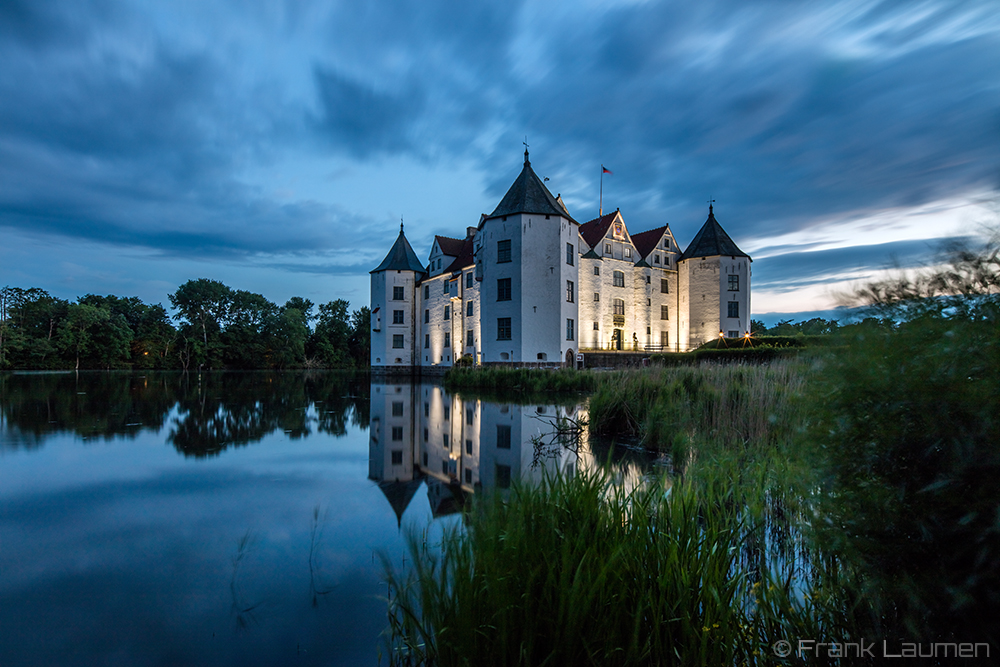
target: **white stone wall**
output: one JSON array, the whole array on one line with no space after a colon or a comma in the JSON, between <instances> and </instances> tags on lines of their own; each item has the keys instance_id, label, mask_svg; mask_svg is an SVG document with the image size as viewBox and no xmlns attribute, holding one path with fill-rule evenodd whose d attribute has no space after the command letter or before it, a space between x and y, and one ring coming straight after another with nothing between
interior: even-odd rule
<instances>
[{"instance_id":1,"label":"white stone wall","mask_svg":"<svg viewBox=\"0 0 1000 667\"><path fill-rule=\"evenodd\" d=\"M414 478L414 405L413 386L409 382L398 384L373 384L370 399L370 436L369 479L381 481L408 481ZM393 452L398 453L399 463L393 463Z\"/></svg>"},{"instance_id":2,"label":"white stone wall","mask_svg":"<svg viewBox=\"0 0 1000 667\"><path fill-rule=\"evenodd\" d=\"M720 330L728 336L730 332L735 331L741 336L750 331L750 259L745 257L734 257L722 256L720 260ZM738 304L738 317L734 318L728 317L728 302L734 302ZM734 291L729 289L729 275L735 275L738 279L738 290Z\"/></svg>"},{"instance_id":3,"label":"white stone wall","mask_svg":"<svg viewBox=\"0 0 1000 667\"><path fill-rule=\"evenodd\" d=\"M720 314L721 298L720 257L694 258L682 262L688 265L689 323L688 347L693 348L719 336L721 319Z\"/></svg>"},{"instance_id":4,"label":"white stone wall","mask_svg":"<svg viewBox=\"0 0 1000 667\"><path fill-rule=\"evenodd\" d=\"M411 271L389 270L371 274L371 309L379 308L379 313L373 318L371 343L370 364L374 367L415 366L414 347L415 332L414 321L416 307L414 290L415 280L415 273ZM398 301L393 299L395 286L403 287L404 300ZM393 335L403 335L403 348L393 348ZM396 310L403 310L403 324L394 324L394 314ZM373 330L380 325L380 331Z\"/></svg>"}]
</instances>

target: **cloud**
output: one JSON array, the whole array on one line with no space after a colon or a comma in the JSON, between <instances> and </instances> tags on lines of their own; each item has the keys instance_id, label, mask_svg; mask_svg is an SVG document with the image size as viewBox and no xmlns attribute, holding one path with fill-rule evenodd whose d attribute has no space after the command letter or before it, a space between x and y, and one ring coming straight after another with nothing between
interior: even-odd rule
<instances>
[{"instance_id":1,"label":"cloud","mask_svg":"<svg viewBox=\"0 0 1000 667\"><path fill-rule=\"evenodd\" d=\"M828 282L866 270L915 268L929 265L948 244L970 245L976 243L977 238L961 236L941 239L935 239L933 243L925 240L912 240L863 246L854 246L815 251L797 252L772 255L753 264L753 285L755 289L793 289Z\"/></svg>"},{"instance_id":2,"label":"cloud","mask_svg":"<svg viewBox=\"0 0 1000 667\"><path fill-rule=\"evenodd\" d=\"M0 227L150 248L168 257L189 252L205 257L274 256L275 266L301 251L336 252L347 238L383 251L391 238L376 232L401 212L350 196L330 197L316 178L307 190L275 185L272 165L303 165L287 179L301 184L306 165L329 163L328 171L384 164L377 186L388 191L412 190L419 170L392 171L400 163L426 165L428 179L442 165L461 164L479 172L485 201L495 203L520 170L521 142L528 134L533 164L580 220L596 209L600 163L616 172L604 182L606 206L620 207L637 231L669 223L680 239L691 239L704 219L704 201L713 196L722 222L745 239L784 235L844 217L956 198L1000 185L1000 90L991 76L1000 53L1000 20L988 2L842 0L816 3L715 1L702 3L522 4L453 2L220 4L180 9L173 3L110 3L95 1L51 5L10 1L0 5ZM431 211L406 212L460 228L480 212L455 210L458 197L445 197Z\"/></svg>"}]
</instances>

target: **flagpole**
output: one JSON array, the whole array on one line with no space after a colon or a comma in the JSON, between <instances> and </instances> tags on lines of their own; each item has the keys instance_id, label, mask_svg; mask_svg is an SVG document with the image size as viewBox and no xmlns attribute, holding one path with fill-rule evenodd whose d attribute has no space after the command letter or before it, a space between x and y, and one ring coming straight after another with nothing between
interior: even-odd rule
<instances>
[{"instance_id":1,"label":"flagpole","mask_svg":"<svg viewBox=\"0 0 1000 667\"><path fill-rule=\"evenodd\" d=\"M599 214L600 218L603 214L603 178L604 168L602 163L601 168L600 187Z\"/></svg>"}]
</instances>

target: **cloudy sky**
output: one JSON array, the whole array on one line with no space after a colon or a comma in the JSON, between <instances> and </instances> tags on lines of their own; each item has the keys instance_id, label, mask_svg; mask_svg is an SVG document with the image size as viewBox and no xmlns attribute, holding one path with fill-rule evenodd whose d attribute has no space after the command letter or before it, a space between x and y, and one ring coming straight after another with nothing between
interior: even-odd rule
<instances>
[{"instance_id":1,"label":"cloudy sky","mask_svg":"<svg viewBox=\"0 0 1000 667\"><path fill-rule=\"evenodd\" d=\"M835 292L889 267L924 264L947 239L975 235L997 218L1000 177L1000 14L995 1L846 0L842 2L715 0L664 2L393 2L0 0L0 286L41 287L62 298L111 293L159 303L187 279L207 277L262 294L279 304L296 294L318 303L345 297L355 308L368 303L368 273L385 255L403 217L414 250L426 258L434 234L459 236L497 203L520 170L526 135L533 166L581 222L597 216L600 164L615 172L604 180L604 208L620 208L633 233L668 223L684 247L705 220L708 198L715 198L717 218L753 258L754 313L790 313L829 309Z\"/></svg>"}]
</instances>

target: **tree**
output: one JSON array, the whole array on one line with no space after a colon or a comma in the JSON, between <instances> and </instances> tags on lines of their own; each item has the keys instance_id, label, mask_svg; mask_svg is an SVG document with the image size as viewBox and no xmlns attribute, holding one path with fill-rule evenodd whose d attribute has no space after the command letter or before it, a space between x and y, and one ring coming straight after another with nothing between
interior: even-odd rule
<instances>
[{"instance_id":1,"label":"tree","mask_svg":"<svg viewBox=\"0 0 1000 667\"><path fill-rule=\"evenodd\" d=\"M370 363L371 312L369 306L363 306L358 310L354 311L351 316L350 352L356 366L361 367L367 367Z\"/></svg>"},{"instance_id":2,"label":"tree","mask_svg":"<svg viewBox=\"0 0 1000 667\"><path fill-rule=\"evenodd\" d=\"M169 298L171 305L179 310L175 318L179 320L186 320L200 335L200 345L191 345L191 351L199 366L219 367L221 347L219 339L222 324L226 319L233 291L222 282L203 278L183 283ZM185 332L190 336L191 332Z\"/></svg>"},{"instance_id":3,"label":"tree","mask_svg":"<svg viewBox=\"0 0 1000 667\"><path fill-rule=\"evenodd\" d=\"M350 365L349 346L349 338L351 331L348 315L349 304L346 300L338 299L319 306L319 315L313 335L310 342L309 350L319 364L325 367L341 367Z\"/></svg>"},{"instance_id":4,"label":"tree","mask_svg":"<svg viewBox=\"0 0 1000 667\"><path fill-rule=\"evenodd\" d=\"M91 351L95 329L102 323L106 323L110 315L109 311L95 306L84 304L73 304L68 307L67 316L60 324L58 333L57 346L62 352L75 360L75 369L79 370L80 358Z\"/></svg>"}]
</instances>

